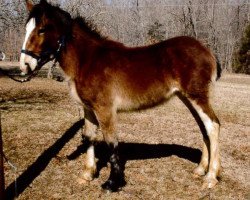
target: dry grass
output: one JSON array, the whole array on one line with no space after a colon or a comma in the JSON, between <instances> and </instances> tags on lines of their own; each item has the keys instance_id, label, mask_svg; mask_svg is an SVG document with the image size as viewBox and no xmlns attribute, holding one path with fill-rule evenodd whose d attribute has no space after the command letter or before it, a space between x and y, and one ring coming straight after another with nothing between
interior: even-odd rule
<instances>
[{"instance_id":1,"label":"dry grass","mask_svg":"<svg viewBox=\"0 0 250 200\"><path fill-rule=\"evenodd\" d=\"M201 190L202 180L193 178L192 171L200 159L202 139L199 129L186 107L176 98L171 99L168 103L154 109L133 113L119 113L118 135L121 142L121 154L126 165L125 172L127 184L121 192L109 194L102 192L100 186L109 176L109 169L106 165L105 146L101 142L97 148L97 155L99 159L100 174L98 178L89 183L79 184L78 178L83 168L84 151L81 147L81 134L79 130L78 111L68 94L66 83L59 83L52 80L37 78L26 84L19 84L5 78L0 79L0 103L5 154L18 167L17 178L17 188L20 200L29 199L75 199L193 199L250 199L250 172L250 162L249 158L250 152L250 77L242 75L225 75L216 85L213 101L215 110L222 124L220 139L223 170L219 184L213 190ZM14 186L15 174L9 165L5 163L6 180L7 192L14 194Z\"/></svg>"}]
</instances>

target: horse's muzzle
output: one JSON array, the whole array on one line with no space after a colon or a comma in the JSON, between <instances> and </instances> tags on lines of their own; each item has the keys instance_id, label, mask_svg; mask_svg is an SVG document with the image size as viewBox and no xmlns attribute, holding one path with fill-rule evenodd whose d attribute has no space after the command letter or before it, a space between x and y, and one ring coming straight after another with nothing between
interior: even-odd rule
<instances>
[{"instance_id":1,"label":"horse's muzzle","mask_svg":"<svg viewBox=\"0 0 250 200\"><path fill-rule=\"evenodd\" d=\"M28 74L36 69L38 64L38 60L36 58L29 56L31 55L27 55L23 53L22 52L20 59L20 68L23 73Z\"/></svg>"}]
</instances>

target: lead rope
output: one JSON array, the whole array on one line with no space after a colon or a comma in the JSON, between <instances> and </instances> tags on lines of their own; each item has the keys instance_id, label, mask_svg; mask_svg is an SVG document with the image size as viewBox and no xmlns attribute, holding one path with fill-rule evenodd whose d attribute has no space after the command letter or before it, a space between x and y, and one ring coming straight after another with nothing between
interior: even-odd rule
<instances>
[{"instance_id":1,"label":"lead rope","mask_svg":"<svg viewBox=\"0 0 250 200\"><path fill-rule=\"evenodd\" d=\"M27 77L22 79L15 78L15 76L13 75L11 75L4 70L2 69L0 69L0 72L11 79L12 80L19 83L25 83L31 81L32 78L36 76L37 76L38 72L39 71L36 71ZM52 74L56 66L57 60L58 59L54 59L53 61L53 65L50 67L49 71L51 71L51 76L53 79L53 74Z\"/></svg>"},{"instance_id":2,"label":"lead rope","mask_svg":"<svg viewBox=\"0 0 250 200\"><path fill-rule=\"evenodd\" d=\"M31 79L34 75L34 74L31 75L26 78L20 79L15 78L15 76L11 75L4 70L2 69L0 69L0 71L1 73L9 78L14 81L20 83L24 83L30 81Z\"/></svg>"},{"instance_id":3,"label":"lead rope","mask_svg":"<svg viewBox=\"0 0 250 200\"><path fill-rule=\"evenodd\" d=\"M18 196L17 187L18 189L17 184L17 179L18 169L15 164L14 164L8 159L4 153L3 151L2 153L4 158L7 163L11 168L14 173L14 178L15 180L14 181L15 185L14 183L15 187L15 198L16 200Z\"/></svg>"},{"instance_id":4,"label":"lead rope","mask_svg":"<svg viewBox=\"0 0 250 200\"><path fill-rule=\"evenodd\" d=\"M53 79L53 74L55 70L57 61L56 62L56 58L53 63L54 64L50 66L48 72L47 78L52 79Z\"/></svg>"},{"instance_id":5,"label":"lead rope","mask_svg":"<svg viewBox=\"0 0 250 200\"><path fill-rule=\"evenodd\" d=\"M0 150L3 157L5 161L10 167L14 174L14 184L15 192L14 190L15 194L14 199L17 199L18 197L18 187L17 183L18 169L14 163L13 165L13 162L9 160L3 151L4 150ZM22 80L16 79L12 76L8 74L3 71L2 73L7 76L13 80L17 82L23 83L31 80L29 79L28 78L31 78L31 76L27 78ZM52 78L53 76L53 72L56 66L56 61L57 63L56 59L55 59L52 66L50 68L51 74L52 72ZM81 120L81 111L79 106L79 117ZM0 111L0 126L1 124L1 109ZM83 127L82 129L82 134L83 132ZM1 68L0 70L2 71Z\"/></svg>"},{"instance_id":6,"label":"lead rope","mask_svg":"<svg viewBox=\"0 0 250 200\"><path fill-rule=\"evenodd\" d=\"M15 188L15 194L14 199L17 199L18 195L17 179L18 169L12 162L8 159L2 149L1 148L0 153L7 163L11 168L14 172L14 176L15 178L14 182ZM0 72L7 76L11 79L17 82L22 83L30 81L31 79L32 78L38 74L38 70L34 72L34 73L30 75L26 78L22 79L17 79L13 76L8 73L2 69L0 67ZM56 55L53 61L53 65L50 68L51 75L53 78L53 72L56 66L57 60L57 56L58 56L63 45L65 45L64 43L65 38L64 37L61 43L59 40L59 46L56 52ZM79 117L81 121L81 112L79 107ZM1 127L1 109L0 111L0 129ZM83 127L82 129L82 134L83 132ZM3 175L4 177L4 174Z\"/></svg>"},{"instance_id":7,"label":"lead rope","mask_svg":"<svg viewBox=\"0 0 250 200\"><path fill-rule=\"evenodd\" d=\"M7 162L7 163L11 168L13 172L14 170L14 177L15 179L14 181L15 185L14 183L15 189L15 194L14 198L17 199L18 195L17 190L17 177L18 169L15 164L12 163L6 156L2 148L0 151L1 151L0 154L1 152L3 159L4 157L5 162ZM0 112L0 128L2 128L1 123L1 109ZM3 176L5 175L4 173Z\"/></svg>"}]
</instances>

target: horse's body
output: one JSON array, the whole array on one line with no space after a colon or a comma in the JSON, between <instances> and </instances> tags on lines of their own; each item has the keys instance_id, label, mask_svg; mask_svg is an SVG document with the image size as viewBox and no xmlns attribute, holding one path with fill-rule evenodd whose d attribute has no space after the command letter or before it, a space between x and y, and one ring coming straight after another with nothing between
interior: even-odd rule
<instances>
[{"instance_id":1,"label":"horse's body","mask_svg":"<svg viewBox=\"0 0 250 200\"><path fill-rule=\"evenodd\" d=\"M129 109L137 109L154 105L164 100L177 91L183 92L187 95L196 94L202 90L207 95L209 84L212 79L210 74L217 73L215 59L211 56L210 52L194 39L187 37L178 37L152 46L140 48L128 48L123 46L118 43L111 42L99 43L95 46L85 49L84 39L76 40L76 44L82 43L83 50L79 50L70 56L65 55L66 59L65 65L62 62L62 67L66 72L68 68L71 70L70 80L74 80L76 84L78 93L86 105L91 105L97 99L105 104L109 101L115 110L120 109L126 110ZM195 58L195 54L198 48L205 56ZM74 61L82 63L78 68L70 67ZM192 76L195 74L203 77L202 79ZM210 67L209 63L214 63ZM88 56L79 56L88 54ZM78 64L73 63L74 66Z\"/></svg>"},{"instance_id":2,"label":"horse's body","mask_svg":"<svg viewBox=\"0 0 250 200\"><path fill-rule=\"evenodd\" d=\"M126 47L120 43L103 38L98 34L90 29L81 19L73 19L65 12L56 7L50 5L43 0L39 4L33 7L28 1L27 6L31 11L27 25L27 33L21 57L21 69L25 72L34 71L39 61L38 57L44 52L50 52L59 62L69 83L72 96L80 105L84 106L85 116L85 136L92 142L95 138L96 128L100 126L105 140L111 149L111 172L109 180L102 186L107 189L115 190L124 184L123 173L120 167L117 149L118 143L115 132L116 114L118 110L130 110L148 108L160 103L174 95L178 95L183 102L188 106L198 122L202 122L200 127L204 137L203 153L200 164L193 172L197 175L205 175L205 187L213 187L216 183L220 168L219 150L218 146L219 122L211 107L209 100L209 93L211 85L220 75L220 70L217 66L216 60L211 52L195 39L188 37L177 37L151 46L131 48ZM86 166L83 176L86 180L92 180L95 174L96 166L94 155L94 147L92 143L87 151ZM62 47L58 55L54 53L58 48L57 41L61 41L63 37Z\"/></svg>"}]
</instances>

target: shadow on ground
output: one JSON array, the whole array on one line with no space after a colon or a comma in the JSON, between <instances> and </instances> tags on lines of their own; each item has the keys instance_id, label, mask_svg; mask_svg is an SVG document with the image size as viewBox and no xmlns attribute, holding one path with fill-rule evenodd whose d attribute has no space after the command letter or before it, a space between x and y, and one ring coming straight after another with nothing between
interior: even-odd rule
<instances>
[{"instance_id":1,"label":"shadow on ground","mask_svg":"<svg viewBox=\"0 0 250 200\"><path fill-rule=\"evenodd\" d=\"M140 160L157 158L168 157L174 155L192 162L197 163L200 161L201 151L197 149L192 148L174 144L154 144L132 143L125 143L121 142L119 145L119 153L123 170L125 165L128 160ZM16 181L11 183L6 189L6 199L10 200L15 198L19 196L45 169L53 158L54 158L65 145L67 143L75 136L78 131L84 124L84 119L77 122L65 132L61 138L60 138L51 146L40 155L33 164L32 164L18 177ZM96 155L99 161L97 162L98 172L105 166L106 166L109 159L108 149L107 145L103 142L98 142L95 147ZM87 146L84 141L83 144L77 147L77 149L68 156L68 160L74 160L87 150Z\"/></svg>"},{"instance_id":2,"label":"shadow on ground","mask_svg":"<svg viewBox=\"0 0 250 200\"><path fill-rule=\"evenodd\" d=\"M181 145L171 144L155 144L133 143L129 143L119 142L119 153L121 161L122 169L124 169L125 165L128 160L141 160L159 158L168 157L174 155L179 157L190 161L194 163L199 163L201 156L201 151L190 147L186 147ZM95 154L98 159L97 168L97 173L99 173L102 168L107 166L109 159L109 151L108 147L105 142L98 142L95 146ZM86 152L88 146L88 142L83 142L83 144L77 147L77 149L68 156L68 160L73 160L79 157L81 154ZM97 174L97 178L98 176L100 174Z\"/></svg>"}]
</instances>

